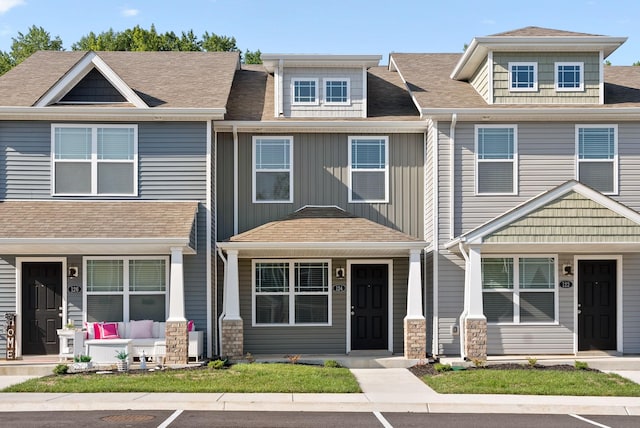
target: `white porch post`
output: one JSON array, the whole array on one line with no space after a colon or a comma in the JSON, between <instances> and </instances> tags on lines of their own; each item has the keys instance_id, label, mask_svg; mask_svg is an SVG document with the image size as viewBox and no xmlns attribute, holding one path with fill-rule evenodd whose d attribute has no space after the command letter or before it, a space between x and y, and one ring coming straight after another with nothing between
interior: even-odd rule
<instances>
[{"instance_id":1,"label":"white porch post","mask_svg":"<svg viewBox=\"0 0 640 428\"><path fill-rule=\"evenodd\" d=\"M172 247L171 250L170 273L170 287L169 316L167 321L186 321L185 315L184 296L183 254L183 250L179 247Z\"/></svg>"},{"instance_id":2,"label":"white porch post","mask_svg":"<svg viewBox=\"0 0 640 428\"><path fill-rule=\"evenodd\" d=\"M420 258L421 250L417 249L411 249L409 257L409 269L407 289L407 313L404 319L404 350L405 358L410 359L424 359L426 356L426 321L422 309L422 287L420 263Z\"/></svg>"},{"instance_id":3,"label":"white porch post","mask_svg":"<svg viewBox=\"0 0 640 428\"><path fill-rule=\"evenodd\" d=\"M465 354L466 358L470 360L486 360L487 354L487 321L483 311L482 277L481 258L481 245L469 245L468 279L469 283L468 298L468 305L464 328Z\"/></svg>"},{"instance_id":4,"label":"white porch post","mask_svg":"<svg viewBox=\"0 0 640 428\"><path fill-rule=\"evenodd\" d=\"M224 357L232 357L239 358L243 356L243 321L240 315L239 280L238 250L227 250L227 255L226 276L225 280L226 284L224 299L224 309L225 313L222 321L221 344L221 355Z\"/></svg>"},{"instance_id":5,"label":"white porch post","mask_svg":"<svg viewBox=\"0 0 640 428\"><path fill-rule=\"evenodd\" d=\"M482 280L481 257L480 246L471 246L469 249L469 282L468 309L467 318L481 318L486 319L483 310Z\"/></svg>"}]
</instances>

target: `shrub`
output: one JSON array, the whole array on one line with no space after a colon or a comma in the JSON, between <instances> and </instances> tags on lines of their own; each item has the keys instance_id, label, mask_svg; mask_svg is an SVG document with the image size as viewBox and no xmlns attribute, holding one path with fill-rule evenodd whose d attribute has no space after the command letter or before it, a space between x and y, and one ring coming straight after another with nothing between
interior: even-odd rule
<instances>
[{"instance_id":1,"label":"shrub","mask_svg":"<svg viewBox=\"0 0 640 428\"><path fill-rule=\"evenodd\" d=\"M438 372L445 372L450 371L452 370L452 366L449 364L435 363L434 365L434 369Z\"/></svg>"},{"instance_id":2,"label":"shrub","mask_svg":"<svg viewBox=\"0 0 640 428\"><path fill-rule=\"evenodd\" d=\"M486 360L481 358L473 358L472 361L475 367L484 367L486 362Z\"/></svg>"},{"instance_id":3,"label":"shrub","mask_svg":"<svg viewBox=\"0 0 640 428\"><path fill-rule=\"evenodd\" d=\"M215 370L219 370L224 368L226 362L223 360L217 359L219 360L210 361L207 365L209 369Z\"/></svg>"},{"instance_id":4,"label":"shrub","mask_svg":"<svg viewBox=\"0 0 640 428\"><path fill-rule=\"evenodd\" d=\"M54 367L53 372L56 375L62 375L67 374L69 367L65 364L59 364Z\"/></svg>"},{"instance_id":5,"label":"shrub","mask_svg":"<svg viewBox=\"0 0 640 428\"><path fill-rule=\"evenodd\" d=\"M247 352L245 356L245 358L249 364L255 362L255 358L253 356L250 352Z\"/></svg>"},{"instance_id":6,"label":"shrub","mask_svg":"<svg viewBox=\"0 0 640 428\"><path fill-rule=\"evenodd\" d=\"M79 354L74 356L74 362L78 363L79 362L90 362L92 358L92 357L88 355Z\"/></svg>"},{"instance_id":7,"label":"shrub","mask_svg":"<svg viewBox=\"0 0 640 428\"><path fill-rule=\"evenodd\" d=\"M325 360L324 363L324 367L331 368L339 368L342 366L335 360Z\"/></svg>"},{"instance_id":8,"label":"shrub","mask_svg":"<svg viewBox=\"0 0 640 428\"><path fill-rule=\"evenodd\" d=\"M528 364L530 367L534 367L537 363L538 360L535 358L531 357L527 357L527 360Z\"/></svg>"},{"instance_id":9,"label":"shrub","mask_svg":"<svg viewBox=\"0 0 640 428\"><path fill-rule=\"evenodd\" d=\"M587 370L589 367L587 362L581 361L577 361L577 359L574 363L574 365L575 369L580 370Z\"/></svg>"},{"instance_id":10,"label":"shrub","mask_svg":"<svg viewBox=\"0 0 640 428\"><path fill-rule=\"evenodd\" d=\"M295 355L287 355L286 357L292 365L293 364L297 364L297 363L301 357L300 353Z\"/></svg>"}]
</instances>

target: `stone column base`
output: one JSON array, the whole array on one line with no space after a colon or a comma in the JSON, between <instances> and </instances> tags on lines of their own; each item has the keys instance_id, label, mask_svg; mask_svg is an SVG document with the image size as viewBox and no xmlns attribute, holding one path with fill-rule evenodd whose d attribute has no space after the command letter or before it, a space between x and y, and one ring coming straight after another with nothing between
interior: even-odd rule
<instances>
[{"instance_id":1,"label":"stone column base","mask_svg":"<svg viewBox=\"0 0 640 428\"><path fill-rule=\"evenodd\" d=\"M233 320L222 319L222 334L221 357L228 357L237 359L243 357L243 319Z\"/></svg>"},{"instance_id":2,"label":"stone column base","mask_svg":"<svg viewBox=\"0 0 640 428\"><path fill-rule=\"evenodd\" d=\"M408 359L417 359L421 360L426 358L426 321L424 318L420 319L410 319L404 318L404 356Z\"/></svg>"},{"instance_id":3,"label":"stone column base","mask_svg":"<svg viewBox=\"0 0 640 428\"><path fill-rule=\"evenodd\" d=\"M465 321L465 352L468 360L480 360L485 361L487 358L487 323L486 319L479 319L467 318Z\"/></svg>"},{"instance_id":4,"label":"stone column base","mask_svg":"<svg viewBox=\"0 0 640 428\"><path fill-rule=\"evenodd\" d=\"M168 365L182 365L188 363L188 331L187 320L183 321L166 321L165 338L166 347L165 362Z\"/></svg>"}]
</instances>

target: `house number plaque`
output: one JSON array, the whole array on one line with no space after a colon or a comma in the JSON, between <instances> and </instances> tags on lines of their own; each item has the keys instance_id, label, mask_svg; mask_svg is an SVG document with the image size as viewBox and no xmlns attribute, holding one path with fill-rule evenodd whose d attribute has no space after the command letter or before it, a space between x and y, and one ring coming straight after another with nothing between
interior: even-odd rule
<instances>
[{"instance_id":1,"label":"house number plaque","mask_svg":"<svg viewBox=\"0 0 640 428\"><path fill-rule=\"evenodd\" d=\"M571 288L573 284L571 283L573 282L566 280L564 280L560 282L560 288Z\"/></svg>"},{"instance_id":2,"label":"house number plaque","mask_svg":"<svg viewBox=\"0 0 640 428\"><path fill-rule=\"evenodd\" d=\"M68 288L69 292L72 293L77 293L81 292L81 286L79 285L70 285Z\"/></svg>"}]
</instances>

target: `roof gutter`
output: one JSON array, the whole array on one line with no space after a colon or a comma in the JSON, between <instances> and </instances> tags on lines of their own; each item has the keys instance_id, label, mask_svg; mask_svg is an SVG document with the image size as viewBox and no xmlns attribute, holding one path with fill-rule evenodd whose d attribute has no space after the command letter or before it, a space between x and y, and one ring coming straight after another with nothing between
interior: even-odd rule
<instances>
[{"instance_id":1,"label":"roof gutter","mask_svg":"<svg viewBox=\"0 0 640 428\"><path fill-rule=\"evenodd\" d=\"M278 249L305 249L316 250L339 249L361 249L366 250L377 249L381 250L396 249L423 249L429 244L424 241L396 242L357 242L353 241L343 242L230 242L218 242L218 247L224 250L249 250L253 249L257 250Z\"/></svg>"},{"instance_id":2,"label":"roof gutter","mask_svg":"<svg viewBox=\"0 0 640 428\"><path fill-rule=\"evenodd\" d=\"M640 107L623 107L619 108L582 106L578 107L534 108L522 107L510 108L512 107L502 108L498 107L484 108L421 108L421 114L434 120L449 120L452 114L457 114L458 120L467 121L475 121L486 122L498 120L543 121L565 121L584 120L584 116L587 112L590 118L596 120L630 120L637 121L640 116Z\"/></svg>"},{"instance_id":3,"label":"roof gutter","mask_svg":"<svg viewBox=\"0 0 640 428\"><path fill-rule=\"evenodd\" d=\"M226 108L165 108L159 107L153 108L119 107L109 106L99 107L93 106L59 106L37 107L26 106L22 107L14 107L0 106L0 114L4 120L120 120L163 121L169 120L188 121L223 120L226 113Z\"/></svg>"},{"instance_id":4,"label":"roof gutter","mask_svg":"<svg viewBox=\"0 0 640 428\"><path fill-rule=\"evenodd\" d=\"M287 120L265 121L218 121L214 122L215 129L219 132L231 132L234 127L241 132L281 132L284 130L302 130L310 132L329 132L359 130L386 132L401 132L412 133L417 132L424 133L427 128L424 120L416 116L416 120L398 121L347 120L341 121L327 121L317 120L307 121Z\"/></svg>"}]
</instances>

